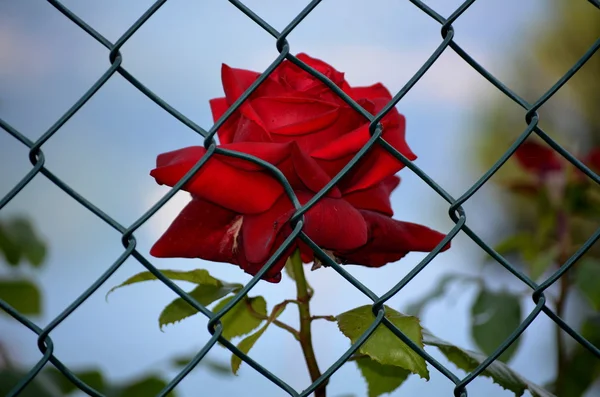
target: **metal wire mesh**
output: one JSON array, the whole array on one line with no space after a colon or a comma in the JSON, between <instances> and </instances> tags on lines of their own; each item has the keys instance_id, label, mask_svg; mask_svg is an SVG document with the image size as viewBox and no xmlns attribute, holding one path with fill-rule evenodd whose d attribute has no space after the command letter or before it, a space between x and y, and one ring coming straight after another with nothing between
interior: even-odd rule
<instances>
[{"instance_id":1,"label":"metal wire mesh","mask_svg":"<svg viewBox=\"0 0 600 397\"><path fill-rule=\"evenodd\" d=\"M600 47L600 37L568 72L534 103L530 104L508 88L479 64L455 42L453 23L477 0L466 0L448 19L443 17L419 0L409 1L441 25L442 42L418 71L376 116L370 114L327 78L292 55L287 37L322 0L314 0L280 33L238 0L228 1L276 39L276 48L280 54L272 63L216 123L210 130L206 131L187 118L147 88L122 66L123 57L119 50L152 16L167 0L158 0L113 44L56 0L47 0L53 7L108 49L110 65L100 79L57 121L34 143L0 118L0 127L29 148L29 159L33 167L10 192L0 200L0 210L12 199L37 175L41 174L98 217L120 233L124 251L114 263L86 290L43 330L0 299L0 308L33 332L38 335L38 347L43 356L7 395L16 397L34 378L49 361L79 389L91 396L103 396L82 381L54 355L54 347L50 333L87 299L131 256L195 309L209 318L208 331L213 335L193 359L158 395L165 396L195 367L218 341L292 397L308 396L331 377L359 348L381 323L446 377L455 384L454 396L467 396L466 387L506 350L542 312L594 355L600 358L600 350L569 326L547 306L544 292L571 268L600 237L600 228L548 279L539 285L516 268L477 236L466 224L466 214L462 205L486 183L529 136L535 133L554 149L596 183L600 185L600 177L558 144L539 127L537 110L565 84L593 55ZM212 313L161 273L136 249L135 231L160 209L214 154L235 157L256 163L268 169L280 182L297 210L291 219L293 231L259 272L217 313ZM121 225L46 168L42 147L116 72L166 111L204 138L207 153L176 185L149 210L129 226ZM244 353L222 336L221 318L249 292L297 237L312 248L318 258L373 301L372 310L376 320L361 337L307 389L299 392ZM303 231L303 215L335 185L363 156L374 145L379 145L408 167L449 203L449 216L455 225L439 245L430 253L406 276L384 295L378 296L370 290L322 251ZM461 230L501 265L532 290L531 296L536 306L519 326L492 355L461 379L413 342L385 317L384 303L396 294L430 263L442 249ZM448 48L453 50L494 86L524 109L526 128L515 142L488 171L459 198L454 198L424 172L401 154L382 138L381 120L409 91ZM280 171L270 164L252 156L223 149L217 146L213 138L216 132L224 123L285 58L317 78L338 95L353 109L369 121L370 140L340 172L323 189L304 205L300 204L287 180ZM587 0L592 4L600 10L600 0Z\"/></svg>"}]
</instances>

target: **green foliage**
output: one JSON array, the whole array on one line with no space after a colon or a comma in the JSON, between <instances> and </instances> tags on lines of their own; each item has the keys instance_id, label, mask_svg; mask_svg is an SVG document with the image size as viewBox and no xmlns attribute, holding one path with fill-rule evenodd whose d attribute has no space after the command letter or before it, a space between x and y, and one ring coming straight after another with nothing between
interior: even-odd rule
<instances>
[{"instance_id":1,"label":"green foliage","mask_svg":"<svg viewBox=\"0 0 600 397\"><path fill-rule=\"evenodd\" d=\"M520 324L521 320L521 307L519 297L506 291L494 292L485 289L481 289L473 304L471 311L471 333L477 345L482 352L488 355L492 354ZM516 339L504 352L499 358L501 361L506 362L511 359L518 347L520 339Z\"/></svg>"},{"instance_id":2,"label":"green foliage","mask_svg":"<svg viewBox=\"0 0 600 397\"><path fill-rule=\"evenodd\" d=\"M80 370L75 373L75 376L92 388L101 393L105 393L107 390L107 383L101 371L89 369L91 370ZM53 367L48 367L43 374L49 377L54 385L56 385L60 392L66 395L70 394L79 390L73 383L58 370Z\"/></svg>"},{"instance_id":3,"label":"green foliage","mask_svg":"<svg viewBox=\"0 0 600 397\"><path fill-rule=\"evenodd\" d=\"M41 294L36 284L26 279L14 280L4 280L0 279L0 298L22 314L29 315L41 315L42 301ZM0 310L0 314L5 312Z\"/></svg>"},{"instance_id":4,"label":"green foliage","mask_svg":"<svg viewBox=\"0 0 600 397\"><path fill-rule=\"evenodd\" d=\"M264 325L259 330L243 339L238 343L237 348L246 355L264 333L272 322L283 313L286 305L279 304L274 307L269 317ZM233 373L237 375L237 373L240 367L242 362L241 358L233 354L231 360L231 368Z\"/></svg>"},{"instance_id":5,"label":"green foliage","mask_svg":"<svg viewBox=\"0 0 600 397\"><path fill-rule=\"evenodd\" d=\"M560 390L556 390L556 394L560 396L579 397L583 396L590 386L600 378L600 361L596 356L581 345L576 345L570 356L570 360L569 365L565 368L564 381ZM595 317L589 318L585 322L581 329L581 335L596 346L600 346L600 315L596 315Z\"/></svg>"},{"instance_id":6,"label":"green foliage","mask_svg":"<svg viewBox=\"0 0 600 397\"><path fill-rule=\"evenodd\" d=\"M451 284L456 282L471 283L482 283L479 278L469 275L453 273L444 275L439 281L435 288L427 294L411 304L406 309L406 313L415 316L420 316L425 306L432 302L434 300L443 297Z\"/></svg>"},{"instance_id":7,"label":"green foliage","mask_svg":"<svg viewBox=\"0 0 600 397\"><path fill-rule=\"evenodd\" d=\"M366 355L381 364L399 367L419 375L423 378L429 379L429 373L424 359L403 342L385 326L380 324L370 337L359 349L359 353ZM366 332L375 319L370 305L366 305L348 311L337 316L338 326L341 332L354 343ZM422 336L422 330L418 318L402 314L386 306L386 318L397 327L418 346L423 347Z\"/></svg>"},{"instance_id":8,"label":"green foliage","mask_svg":"<svg viewBox=\"0 0 600 397\"><path fill-rule=\"evenodd\" d=\"M31 224L27 219L20 217L16 217L7 221L0 221L0 250L3 254L7 263L10 265L15 266L19 264L22 259L26 260L33 265L37 267L41 265L45 258L47 249L45 244L36 233Z\"/></svg>"},{"instance_id":9,"label":"green foliage","mask_svg":"<svg viewBox=\"0 0 600 397\"><path fill-rule=\"evenodd\" d=\"M167 270L161 270L161 273L171 280L180 281L185 281L198 285L193 290L187 293L201 305L206 306L231 293L235 293L241 289L242 285L238 283L228 283L211 276L207 270L203 269L197 269L189 271ZM166 325L178 322L197 313L197 310L189 304L183 298L178 297L165 307L159 316L159 325L161 328ZM114 287L107 293L106 297L115 290L122 287L138 283L157 279L155 275L148 271L144 271L129 278L122 283ZM235 322L235 326L239 326L240 322Z\"/></svg>"},{"instance_id":10,"label":"green foliage","mask_svg":"<svg viewBox=\"0 0 600 397\"><path fill-rule=\"evenodd\" d=\"M220 286L210 285L198 285L195 289L187 293L200 304L204 306L208 306L215 301L235 291L239 290L240 286L236 284L221 284ZM181 321L182 320L198 313L199 312L182 298L178 297L163 309L159 317L159 325L161 328L165 325Z\"/></svg>"},{"instance_id":11,"label":"green foliage","mask_svg":"<svg viewBox=\"0 0 600 397\"><path fill-rule=\"evenodd\" d=\"M252 297L248 297L243 299L239 302L220 319L223 326L223 331L222 336L229 339L245 335L258 328L263 321L262 317L267 317L267 308L265 299L262 296ZM219 312L223 307L233 299L233 297L229 297L220 301L212 310L215 313Z\"/></svg>"},{"instance_id":12,"label":"green foliage","mask_svg":"<svg viewBox=\"0 0 600 397\"><path fill-rule=\"evenodd\" d=\"M230 366L214 360L206 356L204 356L196 368L200 366L204 368L217 375L224 376L228 376L233 375L231 371ZM194 355L190 355L175 357L171 362L176 369L180 370L191 362L197 354L192 354Z\"/></svg>"},{"instance_id":13,"label":"green foliage","mask_svg":"<svg viewBox=\"0 0 600 397\"><path fill-rule=\"evenodd\" d=\"M122 385L112 388L111 392L106 394L112 397L126 397L149 396L154 396L159 394L168 384L165 380L156 376L147 376L147 377ZM175 392L171 392L166 395L170 397L175 397Z\"/></svg>"},{"instance_id":14,"label":"green foliage","mask_svg":"<svg viewBox=\"0 0 600 397\"><path fill-rule=\"evenodd\" d=\"M269 323L267 323L260 329L256 332L248 336L238 343L237 348L246 355L264 333L268 327ZM237 373L240 367L242 362L241 358L234 354L231 359L231 368L233 373L237 375Z\"/></svg>"},{"instance_id":15,"label":"green foliage","mask_svg":"<svg viewBox=\"0 0 600 397\"><path fill-rule=\"evenodd\" d=\"M155 375L150 374L136 379L112 384L107 381L99 370L93 369L75 371L74 375L86 384L107 397L133 397L157 395L168 384L165 380ZM50 366L43 369L23 391L18 397L50 397L75 395L79 390L67 377L54 367ZM0 395L5 395L26 375L26 371L4 370L0 372ZM168 393L168 397L176 397L176 392Z\"/></svg>"},{"instance_id":16,"label":"green foliage","mask_svg":"<svg viewBox=\"0 0 600 397\"><path fill-rule=\"evenodd\" d=\"M25 387L19 395L19 397L56 397L56 387L52 384L48 385L48 382L42 382L43 378L41 373L35 380ZM7 396L11 390L23 377L27 375L27 371L23 370L8 368L2 368L0 371L0 396Z\"/></svg>"},{"instance_id":17,"label":"green foliage","mask_svg":"<svg viewBox=\"0 0 600 397\"><path fill-rule=\"evenodd\" d=\"M203 269L197 269L188 271L169 270L165 269L160 271L163 275L171 280L184 281L199 285L220 287L225 286L233 286L241 288L241 284L230 284L222 281L211 276L207 270ZM107 294L106 297L115 290L122 287L129 285L146 281L157 280L155 275L148 271L144 271L131 277L122 283L112 288Z\"/></svg>"},{"instance_id":18,"label":"green foliage","mask_svg":"<svg viewBox=\"0 0 600 397\"><path fill-rule=\"evenodd\" d=\"M367 357L361 357L356 360L357 365L368 386L368 397L377 397L383 394L392 392L398 388L408 377L410 375L410 371L404 369L396 366L388 365L383 365Z\"/></svg>"},{"instance_id":19,"label":"green foliage","mask_svg":"<svg viewBox=\"0 0 600 397\"><path fill-rule=\"evenodd\" d=\"M505 389L513 392L515 396L521 397L527 389L533 397L554 397L554 395L545 390L541 387L525 379L511 369L505 364L500 361L496 360L489 365L483 372L482 375L490 378L496 383ZM468 372L472 371L479 365L489 357L483 354L457 347L433 335L428 330L423 330L423 341L425 345L434 346L440 350L448 360L455 364L459 368Z\"/></svg>"},{"instance_id":20,"label":"green foliage","mask_svg":"<svg viewBox=\"0 0 600 397\"><path fill-rule=\"evenodd\" d=\"M575 272L576 284L581 292L587 299L594 310L600 311L600 261L592 258L583 258L581 261L575 264Z\"/></svg>"}]
</instances>

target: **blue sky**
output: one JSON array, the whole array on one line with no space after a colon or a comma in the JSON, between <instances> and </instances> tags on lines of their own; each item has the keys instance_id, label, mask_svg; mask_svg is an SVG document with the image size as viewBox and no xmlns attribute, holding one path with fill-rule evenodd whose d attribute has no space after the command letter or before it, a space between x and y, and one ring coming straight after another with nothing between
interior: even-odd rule
<instances>
[{"instance_id":1,"label":"blue sky","mask_svg":"<svg viewBox=\"0 0 600 397\"><path fill-rule=\"evenodd\" d=\"M168 191L147 175L159 153L202 142L199 136L157 106L117 74L42 147L50 170L122 224L129 225ZM227 2L180 0L166 3L122 48L125 68L179 111L207 130L212 124L208 100L221 95L220 64L262 71L277 57L274 39ZM40 136L109 68L108 51L47 3L39 0L0 3L0 117L33 140ZM68 365L100 366L112 379L124 379L150 369L159 370L165 359L177 353L192 353L209 338L204 317L196 316L161 332L156 324L159 311L176 296L159 282L131 287L114 293L106 304L104 296L108 289L143 268L132 258L92 297L52 333L57 356ZM371 2L328 0L319 5L289 37L292 53L305 52L335 65L354 86L381 81L394 92L401 88L441 42L439 25L407 1L380 0ZM416 164L457 197L476 180L468 139L477 131L472 121L485 104L501 95L449 49L397 107L408 119L407 141L419 156ZM38 278L43 287L46 314L35 321L46 324L89 286L123 251L118 234L40 175L1 212L3 217L18 213L29 214L50 245L49 260ZM510 59L505 56L528 28L528 22L541 23L545 18L541 1L478 0L455 24L457 42L500 79L510 79ZM404 169L402 184L392 197L396 218L423 223L447 232L452 226L445 203L415 175ZM87 2L71 0L63 3L113 42L148 8L151 0ZM284 333L273 327L257 344L251 355L298 390L307 386L309 381L298 346ZM399 309L430 288L440 276L449 271L471 271L483 254L466 238L459 235L452 250L440 256L388 304ZM468 307L474 294L468 290L454 298L431 306L422 318L425 325L436 334L459 345L474 348L468 333ZM546 348L553 338L546 319L541 317L523 337L523 346L511 366L540 384L551 378L553 356ZM369 302L332 270L323 269L308 275L317 292L312 309L317 314L336 314ZM252 389L265 396L279 396L283 393L247 366L234 381L197 370L178 387L183 396L195 395L199 388L238 395ZM30 169L26 148L6 133L0 133L0 196L6 194ZM389 289L425 256L413 253L401 261L378 270L351 267L350 272L380 295ZM472 229L491 237L490 224L500 225L502 221L489 189L485 189L465 205ZM180 193L136 232L140 252L146 253L188 198ZM336 360L349 344L332 323L315 324L315 343L322 368ZM303 1L270 2L254 0L245 3L280 31L307 4ZM9 335L11 353L26 365L39 359L34 337L12 322L0 319L1 335ZM201 266L223 280L245 282L250 278L234 266L179 259L156 259L152 262L160 268L188 269ZM331 396L364 395L365 387L354 365L346 365L331 379ZM428 384L412 376L399 390L430 395L452 395L452 384L434 371ZM271 305L292 295L292 285L286 278L279 285L260 283L250 294L263 294ZM487 379L476 379L468 389L471 395L509 396ZM429 5L446 17L460 5L460 1L428 1ZM228 353L217 347L210 357L228 361ZM297 315L291 308L281 317L294 325Z\"/></svg>"}]
</instances>

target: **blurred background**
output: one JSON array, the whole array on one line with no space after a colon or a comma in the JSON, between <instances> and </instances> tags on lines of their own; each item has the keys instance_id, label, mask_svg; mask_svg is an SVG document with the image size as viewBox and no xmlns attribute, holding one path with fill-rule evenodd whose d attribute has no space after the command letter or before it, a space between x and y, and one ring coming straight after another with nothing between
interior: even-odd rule
<instances>
[{"instance_id":1,"label":"blurred background","mask_svg":"<svg viewBox=\"0 0 600 397\"><path fill-rule=\"evenodd\" d=\"M202 138L159 107L116 73L81 110L42 146L48 169L124 226L131 224L167 192L148 175L159 153L202 143ZM167 2L121 49L124 68L173 107L207 130L213 124L207 100L221 96L220 64L263 72L277 55L274 39L228 2L182 0ZM176 297L173 292L157 281L121 289L105 299L108 290L144 268L131 258L98 291L51 333L56 356L71 369L97 371L112 385L132 385L141 380L169 380L178 372L178 358L192 356L209 340L205 317L198 315L160 330L157 319L162 308ZM464 193L525 128L525 111L501 93L449 48L397 106L407 119L407 141L419 158L415 163L456 198ZM109 68L108 51L44 0L0 1L0 118L33 141L40 137ZM454 23L455 41L491 73L532 103L563 75L600 36L600 12L585 0L478 0ZM30 319L43 328L89 287L123 252L119 234L88 211L40 174L0 212L0 221L6 230L17 216L32 224L30 236L35 249L16 266L11 258L0 258L1 280L28 280L38 287L42 306L30 308ZM441 43L440 25L408 1L370 1L328 0L319 5L288 37L292 53L306 52L342 70L351 85L368 85L379 81L397 93ZM553 138L583 148L600 144L600 60L598 54L541 109L541 125ZM453 242L452 249L438 257L387 304L401 311L433 289L446 274L478 275L489 281L491 290L527 291L506 270L491 262L475 243L461 232ZM231 358L227 350L216 347L207 355L213 366L201 365L176 387L179 397L205 394L281 396L283 392L244 363L237 378L219 370ZM522 227L522 209L503 190L499 173L464 205L470 227L491 245ZM478 350L471 331L471 307L478 290L476 284L451 285L443 299L433 301L419 314L424 325L436 335L459 346ZM552 322L542 313L523 335L509 366L540 386L556 379L555 331ZM395 218L420 223L448 232L454 225L447 215L448 204L407 168L401 171L402 183L392 196ZM299 391L310 382L298 344L283 330L271 326L249 355ZM62 3L113 43L154 3L150 0L86 2L66 0ZM370 301L331 269L320 269L307 275L316 292L312 306L313 314L335 315ZM15 368L30 369L41 357L34 334L4 313L0 313L0 355ZM0 198L31 170L27 148L6 132L0 132ZM390 289L426 255L416 253L380 269L347 268L378 295ZM180 192L135 233L138 251L145 255L190 197ZM322 370L334 362L350 345L334 323L314 322L314 344ZM282 30L308 2L300 1L272 2L249 0L244 3L278 30ZM251 278L236 267L196 260L151 258L160 269L206 268L217 279L245 283ZM394 395L453 396L453 384L432 368L429 383L411 376ZM349 362L332 377L328 391L333 397L366 395L366 385L355 365ZM285 277L280 284L258 283L250 295L264 295L271 305L294 295L292 281ZM478 378L468 386L469 395L511 396L488 378ZM426 3L446 18L462 3L456 0L431 0ZM522 318L534 308L531 298L525 294L522 300ZM287 310L279 319L297 325L296 310ZM578 324L581 302L574 298L572 325ZM434 350L431 354L461 376L465 375ZM585 396L600 396L592 386Z\"/></svg>"}]
</instances>

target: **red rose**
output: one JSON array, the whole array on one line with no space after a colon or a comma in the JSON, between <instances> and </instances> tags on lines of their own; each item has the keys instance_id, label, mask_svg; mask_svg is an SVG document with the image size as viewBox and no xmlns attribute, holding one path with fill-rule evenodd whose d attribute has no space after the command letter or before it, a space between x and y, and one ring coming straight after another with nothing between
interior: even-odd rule
<instances>
[{"instance_id":1,"label":"red rose","mask_svg":"<svg viewBox=\"0 0 600 397\"><path fill-rule=\"evenodd\" d=\"M248 161L216 154L204 165L183 188L194 195L192 200L153 247L150 254L159 257L196 257L214 261L235 263L250 274L256 274L289 233L291 229L288 221L295 209L279 182L265 169ZM305 214L304 232L318 245L329 250L341 250L356 249L367 242L367 226L360 212L342 198L339 190L334 188ZM300 202L304 204L331 180L313 159L305 155L294 142L284 143L249 143L222 144L221 148L250 154L275 165L285 176L293 188ZM207 151L202 147L190 147L160 155L157 159L157 167L151 173L158 183L174 186ZM280 272L286 261L285 255L265 276L271 281L280 281Z\"/></svg>"},{"instance_id":2,"label":"red rose","mask_svg":"<svg viewBox=\"0 0 600 397\"><path fill-rule=\"evenodd\" d=\"M218 131L221 144L237 142L287 142L294 141L324 169L330 177L334 177L366 143L370 137L368 121L352 109L323 83L286 59L265 81ZM400 170L404 165L380 146L376 144L366 155L356 168L343 178L339 186L341 190L349 192L369 187ZM372 114L379 112L393 98L388 90L380 84L367 87L351 87L345 80L343 74L324 62L299 53L298 59L317 69ZM222 66L222 80L225 94L225 98L217 98L210 101L214 121L218 120L224 113L258 77L260 73ZM410 160L416 159L405 140L405 118L393 107L382 121L384 139Z\"/></svg>"},{"instance_id":3,"label":"red rose","mask_svg":"<svg viewBox=\"0 0 600 397\"><path fill-rule=\"evenodd\" d=\"M292 230L288 220L294 212L292 204L279 183L268 171L248 161L217 154L212 157L184 187L194 197L150 250L155 257L177 257L196 258L236 264L250 274L256 274ZM304 232L321 248L329 250L343 263L351 263L373 267L378 267L401 258L411 251L430 251L443 239L444 235L423 226L393 220L389 197L391 192L399 184L399 178L392 176L384 179L369 188L342 195L339 189L334 188L305 214ZM222 148L251 154L276 166L288 179L302 205L331 180L316 162L301 151L296 143L249 143L222 144ZM207 151L201 147L191 147L160 155L157 159L157 167L151 173L158 183L174 186ZM264 277L267 281L278 282L287 257L299 246L304 262L313 261L313 252L297 240Z\"/></svg>"},{"instance_id":4,"label":"red rose","mask_svg":"<svg viewBox=\"0 0 600 397\"><path fill-rule=\"evenodd\" d=\"M542 175L548 172L563 170L563 164L560 159L558 153L550 147L540 144L533 140L529 139L521 144L516 150L515 155L517 160L523 168L530 172Z\"/></svg>"},{"instance_id":5,"label":"red rose","mask_svg":"<svg viewBox=\"0 0 600 397\"><path fill-rule=\"evenodd\" d=\"M592 170L597 173L600 173L600 148L597 147L590 150L582 161Z\"/></svg>"},{"instance_id":6,"label":"red rose","mask_svg":"<svg viewBox=\"0 0 600 397\"><path fill-rule=\"evenodd\" d=\"M331 180L370 139L369 122L353 110L324 84L289 61L284 61L218 131L222 148L252 155L277 167L287 179L301 204L305 204ZM295 209L279 181L267 170L249 161L217 154L212 156L183 188L192 194L192 200L152 248L151 254L160 257L188 257L236 264L250 274L256 274L292 231L290 219ZM393 220L389 196L401 180L393 175L404 165L376 144L341 181L305 213L303 230L315 244L328 251L341 263L378 267L401 258L411 251L430 251L444 238L443 234L420 225ZM371 113L376 114L391 101L392 95L381 84L365 87L352 87L345 81L344 74L322 61L301 54L297 57L319 71ZM150 173L159 184L174 185L207 153L203 147L190 147L157 156L157 167ZM210 100L213 116L217 120L260 75L255 72L222 66L222 76L225 98ZM382 120L384 139L409 159L415 159L405 140L405 118L393 108ZM314 261L314 253L298 238L265 275L267 281L278 282L287 257L298 247L304 263Z\"/></svg>"}]
</instances>

